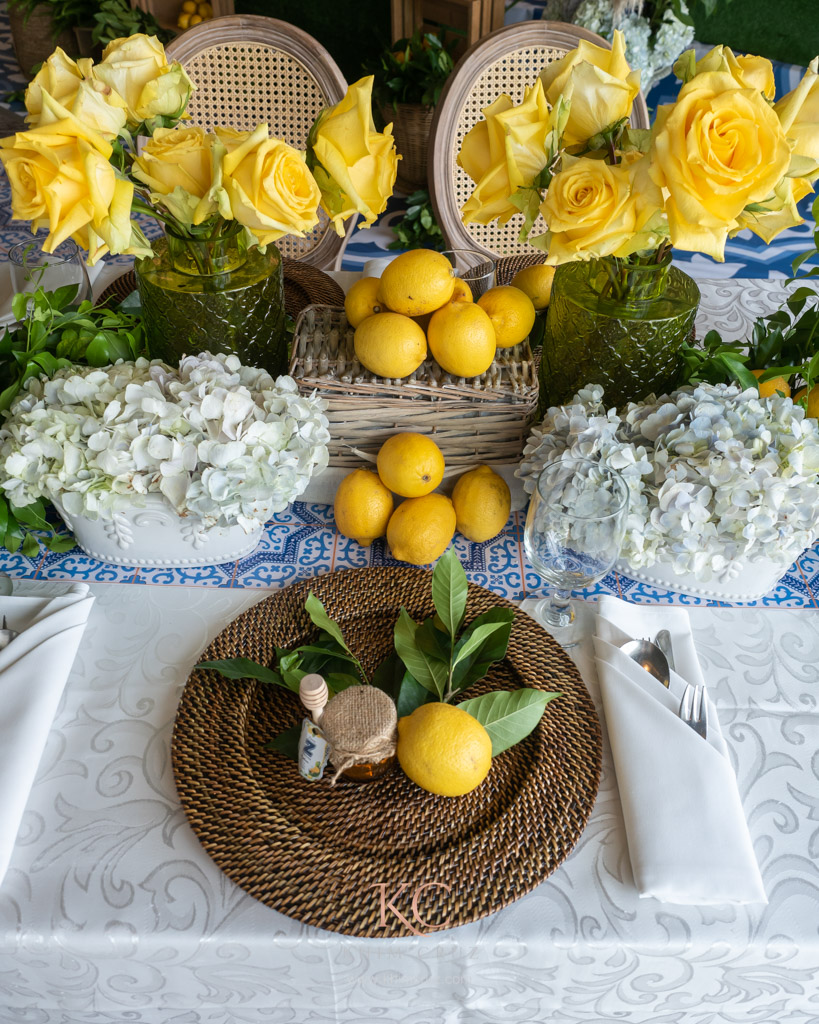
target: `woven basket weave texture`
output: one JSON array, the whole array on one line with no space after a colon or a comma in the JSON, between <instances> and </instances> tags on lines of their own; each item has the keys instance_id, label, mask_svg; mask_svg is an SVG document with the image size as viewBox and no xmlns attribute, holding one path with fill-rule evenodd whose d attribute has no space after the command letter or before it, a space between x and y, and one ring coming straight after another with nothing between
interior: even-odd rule
<instances>
[{"instance_id":1,"label":"woven basket weave texture","mask_svg":"<svg viewBox=\"0 0 819 1024\"><path fill-rule=\"evenodd\" d=\"M453 927L485 917L523 896L551 874L575 846L591 813L599 783L602 739L593 703L574 665L551 637L518 609L506 659L467 692L470 697L494 689L536 688L561 691L532 735L494 760L488 777L474 792L459 798L438 797L418 789L397 767L379 781L363 786L343 781L335 787L301 780L294 762L264 748L272 737L305 717L294 693L248 680L230 681L212 671L195 668L182 695L172 739L173 768L180 799L195 834L214 861L238 886L268 906L303 923L351 935L371 937L407 936L412 931L396 915L383 916L378 886L386 886L387 898L406 882L404 894L396 903L412 926L411 901L414 893L425 930ZM313 590L342 629L346 640L370 674L391 649L394 623L401 605L418 621L433 612L428 570L377 568L334 573L291 586L271 596L229 624L204 653L203 660L244 656L269 665L275 658L274 646L291 647L317 635L303 607L308 591ZM471 584L467 620L491 608L515 606Z\"/></svg>"}]
</instances>

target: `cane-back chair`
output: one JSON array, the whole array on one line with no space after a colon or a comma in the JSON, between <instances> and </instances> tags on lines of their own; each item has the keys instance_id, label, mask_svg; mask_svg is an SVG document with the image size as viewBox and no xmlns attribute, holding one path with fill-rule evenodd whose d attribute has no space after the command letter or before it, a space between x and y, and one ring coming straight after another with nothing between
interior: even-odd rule
<instances>
[{"instance_id":1,"label":"cane-back chair","mask_svg":"<svg viewBox=\"0 0 819 1024\"><path fill-rule=\"evenodd\" d=\"M607 48L611 45L600 36L577 26L545 21L530 21L504 27L483 38L463 55L446 84L437 107L430 140L428 172L432 204L449 248L475 248L491 256L531 255L536 261L535 250L518 238L523 215L515 215L505 224L462 224L460 210L475 188L474 183L456 161L464 136L483 116L481 111L503 93L507 93L516 104L522 102L525 88L532 85L545 65L559 59L585 39ZM648 112L642 92L634 100L631 122L633 127L649 128ZM546 229L541 217L537 219L532 234L541 234Z\"/></svg>"},{"instance_id":2,"label":"cane-back chair","mask_svg":"<svg viewBox=\"0 0 819 1024\"><path fill-rule=\"evenodd\" d=\"M338 102L345 95L347 84L338 66L322 45L309 34L285 22L267 17L238 15L206 21L183 33L166 48L169 59L180 61L195 85L188 108L192 123L210 130L219 125L245 131L254 129L265 121L272 135L303 151L316 116L326 107ZM319 225L304 238L287 235L276 243L284 256L302 260L323 270L339 267L346 239L339 236L322 210ZM350 219L347 234L352 230L354 218Z\"/></svg>"}]
</instances>

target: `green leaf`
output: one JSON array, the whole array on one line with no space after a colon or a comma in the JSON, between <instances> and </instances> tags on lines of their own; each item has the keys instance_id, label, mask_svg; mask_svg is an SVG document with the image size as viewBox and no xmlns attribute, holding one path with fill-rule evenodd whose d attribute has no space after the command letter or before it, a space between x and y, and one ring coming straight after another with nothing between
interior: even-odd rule
<instances>
[{"instance_id":1,"label":"green leaf","mask_svg":"<svg viewBox=\"0 0 819 1024\"><path fill-rule=\"evenodd\" d=\"M441 699L445 690L448 673L448 665L422 651L415 641L417 625L402 606L395 625L394 632L395 649L407 669L420 685Z\"/></svg>"},{"instance_id":2,"label":"green leaf","mask_svg":"<svg viewBox=\"0 0 819 1024\"><path fill-rule=\"evenodd\" d=\"M440 618L453 641L463 622L466 610L468 586L466 574L454 548L450 547L439 559L433 571L431 589L434 606Z\"/></svg>"},{"instance_id":3,"label":"green leaf","mask_svg":"<svg viewBox=\"0 0 819 1024\"><path fill-rule=\"evenodd\" d=\"M509 631L510 627L508 622L500 621L490 621L479 624L474 623L466 630L457 645L454 654L453 665L456 666L474 653L479 651L485 643L501 630ZM512 614L511 610L501 609Z\"/></svg>"},{"instance_id":4,"label":"green leaf","mask_svg":"<svg viewBox=\"0 0 819 1024\"><path fill-rule=\"evenodd\" d=\"M0 536L4 536L8 525L9 517L9 506L5 497L0 496Z\"/></svg>"},{"instance_id":5,"label":"green leaf","mask_svg":"<svg viewBox=\"0 0 819 1024\"><path fill-rule=\"evenodd\" d=\"M279 734L272 739L265 745L264 749L277 751L283 754L292 760L298 763L298 750L302 726L301 722L295 725Z\"/></svg>"},{"instance_id":6,"label":"green leaf","mask_svg":"<svg viewBox=\"0 0 819 1024\"><path fill-rule=\"evenodd\" d=\"M372 676L371 684L386 693L393 701L397 700L400 687L406 671L405 666L394 649L378 666Z\"/></svg>"},{"instance_id":7,"label":"green leaf","mask_svg":"<svg viewBox=\"0 0 819 1024\"><path fill-rule=\"evenodd\" d=\"M456 706L470 714L483 724L490 736L492 743L492 757L496 756L519 742L531 733L540 721L547 704L562 694L555 692L546 692L531 688L524 688L514 691L495 691L463 702Z\"/></svg>"},{"instance_id":8,"label":"green leaf","mask_svg":"<svg viewBox=\"0 0 819 1024\"><path fill-rule=\"evenodd\" d=\"M72 303L76 297L80 286L76 284L69 284L57 288L51 295L51 305L57 309L61 310Z\"/></svg>"},{"instance_id":9,"label":"green leaf","mask_svg":"<svg viewBox=\"0 0 819 1024\"><path fill-rule=\"evenodd\" d=\"M351 674L338 672L333 672L323 676L328 687L330 698L337 693L352 686L361 685L361 680Z\"/></svg>"},{"instance_id":10,"label":"green leaf","mask_svg":"<svg viewBox=\"0 0 819 1024\"><path fill-rule=\"evenodd\" d=\"M23 539L21 551L23 555L29 558L34 559L38 557L40 553L40 545L36 537L31 533L26 533Z\"/></svg>"},{"instance_id":11,"label":"green leaf","mask_svg":"<svg viewBox=\"0 0 819 1024\"><path fill-rule=\"evenodd\" d=\"M452 680L452 692L458 692L467 688L478 680L484 677L493 663L501 660L505 657L515 613L512 609L494 608L475 619L472 625L479 626L495 621L504 627L494 633L471 655L460 661L454 668Z\"/></svg>"},{"instance_id":12,"label":"green leaf","mask_svg":"<svg viewBox=\"0 0 819 1024\"><path fill-rule=\"evenodd\" d=\"M195 667L215 670L228 679L253 679L268 684L286 686L282 677L279 673L250 659L239 658L201 662Z\"/></svg>"},{"instance_id":13,"label":"green leaf","mask_svg":"<svg viewBox=\"0 0 819 1024\"><path fill-rule=\"evenodd\" d=\"M398 718L404 717L411 714L416 708L429 701L434 695L419 683L409 672L405 672L402 678L396 702L396 710Z\"/></svg>"},{"instance_id":14,"label":"green leaf","mask_svg":"<svg viewBox=\"0 0 819 1024\"><path fill-rule=\"evenodd\" d=\"M23 321L26 316L28 302L31 297L29 293L16 293L12 300L12 313L17 321Z\"/></svg>"},{"instance_id":15,"label":"green leaf","mask_svg":"<svg viewBox=\"0 0 819 1024\"><path fill-rule=\"evenodd\" d=\"M64 553L72 550L77 546L72 534L56 534L44 540L45 546L51 551L58 553Z\"/></svg>"},{"instance_id":16,"label":"green leaf","mask_svg":"<svg viewBox=\"0 0 819 1024\"><path fill-rule=\"evenodd\" d=\"M328 615L321 601L310 591L304 606L311 620L317 627L330 635L347 653L352 654L345 641L340 628Z\"/></svg>"},{"instance_id":17,"label":"green leaf","mask_svg":"<svg viewBox=\"0 0 819 1024\"><path fill-rule=\"evenodd\" d=\"M11 511L17 521L32 529L49 530L50 532L50 527L45 517L45 511L42 500L38 500L26 506L19 507L12 505Z\"/></svg>"}]
</instances>

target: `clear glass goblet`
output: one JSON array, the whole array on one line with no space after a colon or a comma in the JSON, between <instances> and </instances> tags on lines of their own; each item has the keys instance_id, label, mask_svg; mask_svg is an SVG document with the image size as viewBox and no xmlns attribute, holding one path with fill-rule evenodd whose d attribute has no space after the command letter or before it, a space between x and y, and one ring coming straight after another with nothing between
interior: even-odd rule
<instances>
[{"instance_id":1,"label":"clear glass goblet","mask_svg":"<svg viewBox=\"0 0 819 1024\"><path fill-rule=\"evenodd\" d=\"M35 293L39 287L51 293L64 286L75 285L78 291L70 304L77 306L86 299L91 298L91 286L82 254L74 241L70 239L65 240L51 253L43 252L42 245L47 236L43 234L34 237L29 241L17 243L9 252L12 285L15 293Z\"/></svg>"},{"instance_id":2,"label":"clear glass goblet","mask_svg":"<svg viewBox=\"0 0 819 1024\"><path fill-rule=\"evenodd\" d=\"M462 248L461 249L447 250L442 253L452 264L454 276L461 278L470 288L475 301L486 291L495 286L496 260L487 254L477 250Z\"/></svg>"},{"instance_id":3,"label":"clear glass goblet","mask_svg":"<svg viewBox=\"0 0 819 1024\"><path fill-rule=\"evenodd\" d=\"M583 589L600 580L616 563L624 537L628 507L628 487L620 474L595 460L578 457L565 457L545 467L540 474L529 505L524 534L524 546L528 559L536 571L550 586L550 596L537 605L536 615L546 622L550 631L563 647L572 647L582 639L575 622L575 614L571 601L571 591Z\"/></svg>"}]
</instances>

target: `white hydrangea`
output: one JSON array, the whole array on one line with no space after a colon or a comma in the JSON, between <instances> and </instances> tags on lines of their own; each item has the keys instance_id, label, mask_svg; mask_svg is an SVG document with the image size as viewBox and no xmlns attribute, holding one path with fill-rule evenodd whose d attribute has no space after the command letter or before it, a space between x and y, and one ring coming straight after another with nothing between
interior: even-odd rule
<instances>
[{"instance_id":1,"label":"white hydrangea","mask_svg":"<svg viewBox=\"0 0 819 1024\"><path fill-rule=\"evenodd\" d=\"M0 433L0 486L13 504L22 507L41 498L57 501L71 515L110 517L114 510L132 502L135 496L159 491L180 516L199 516L207 527L239 524L250 533L303 493L312 475L327 466L329 433L324 403L316 396L301 396L293 379L282 375L275 382L266 371L242 365L236 356L206 353L185 357L176 370L161 362L142 359L105 368L75 367L59 371L50 379L32 378L14 403Z\"/></svg>"},{"instance_id":2,"label":"white hydrangea","mask_svg":"<svg viewBox=\"0 0 819 1024\"><path fill-rule=\"evenodd\" d=\"M671 563L678 574L693 574L700 580L732 578L744 563L766 558L782 562L793 560L819 536L819 426L788 398L777 396L762 400L755 389L743 391L736 385L702 385L628 405L623 415L603 405L603 389L595 384L580 391L568 406L550 408L541 426L532 431L517 474L530 494L543 466L565 456L595 457L621 472L629 489L630 501L626 536L620 556L634 568L648 567L656 562Z\"/></svg>"},{"instance_id":3,"label":"white hydrangea","mask_svg":"<svg viewBox=\"0 0 819 1024\"><path fill-rule=\"evenodd\" d=\"M694 38L694 26L682 23L669 7L663 14L661 22L653 33L648 19L634 11L621 15L617 27L623 31L626 45L626 59L630 67L641 71L641 87L646 95L653 84L669 73L678 56L692 45ZM613 9L611 0L582 0L573 17L574 23L595 32L610 41L613 37ZM682 0L681 11L688 13L687 4Z\"/></svg>"}]
</instances>

